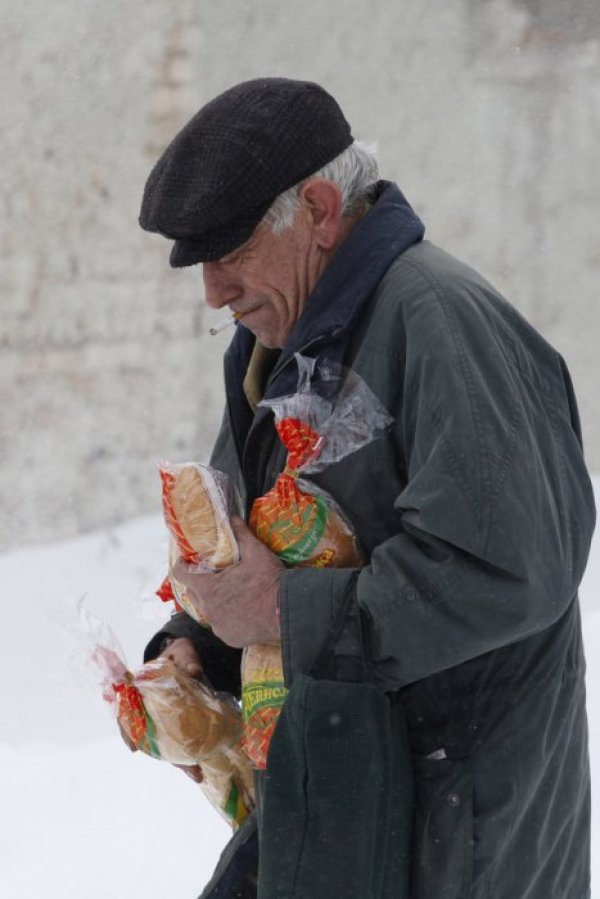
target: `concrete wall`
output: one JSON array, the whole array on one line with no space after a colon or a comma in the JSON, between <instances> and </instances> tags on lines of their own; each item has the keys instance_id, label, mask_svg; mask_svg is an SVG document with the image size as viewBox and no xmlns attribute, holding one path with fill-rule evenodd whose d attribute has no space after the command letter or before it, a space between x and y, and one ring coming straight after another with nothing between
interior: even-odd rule
<instances>
[{"instance_id":1,"label":"concrete wall","mask_svg":"<svg viewBox=\"0 0 600 899\"><path fill-rule=\"evenodd\" d=\"M229 336L206 337L211 317L201 306L200 271L168 269L168 242L137 229L141 189L151 165L174 133L206 99L241 79L267 74L314 78L340 99L358 138L379 141L382 174L397 180L427 224L429 237L483 271L567 357L580 400L588 462L600 470L600 422L595 410L599 371L600 318L596 296L600 272L600 176L596 158L600 135L600 8L594 1L422 0L401 4L386 0L276 2L272 0L132 0L127 4L98 0L31 0L19 6L0 0L1 82L5 90L0 115L2 229L0 233L0 547L63 536L160 508L156 461L206 457L218 422L222 395L220 356Z\"/></svg>"}]
</instances>

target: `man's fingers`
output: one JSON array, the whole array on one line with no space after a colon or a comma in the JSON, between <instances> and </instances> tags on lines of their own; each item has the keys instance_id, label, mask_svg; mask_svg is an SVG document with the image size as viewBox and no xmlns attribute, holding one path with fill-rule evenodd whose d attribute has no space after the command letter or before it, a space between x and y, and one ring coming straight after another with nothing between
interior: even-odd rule
<instances>
[{"instance_id":1,"label":"man's fingers","mask_svg":"<svg viewBox=\"0 0 600 899\"><path fill-rule=\"evenodd\" d=\"M195 567L179 558L171 568L171 573L175 579L194 592L199 593L201 580L206 579L207 584L211 578L215 576L212 572L199 572L192 569Z\"/></svg>"},{"instance_id":2,"label":"man's fingers","mask_svg":"<svg viewBox=\"0 0 600 899\"><path fill-rule=\"evenodd\" d=\"M199 622L203 624L208 624L209 620L202 599L202 594L200 582L217 576L209 573L201 574L190 570L190 564L180 559L171 566L171 574L184 588L188 598L196 611L196 617Z\"/></svg>"},{"instance_id":3,"label":"man's fingers","mask_svg":"<svg viewBox=\"0 0 600 899\"><path fill-rule=\"evenodd\" d=\"M241 518L234 516L231 519L232 528L239 545L242 562L244 559L244 547L247 555L254 550L271 552L269 548L261 541Z\"/></svg>"},{"instance_id":4,"label":"man's fingers","mask_svg":"<svg viewBox=\"0 0 600 899\"><path fill-rule=\"evenodd\" d=\"M230 522L235 536L238 542L243 542L249 538L255 540L257 539L253 533L242 519L237 516L231 516Z\"/></svg>"},{"instance_id":5,"label":"man's fingers","mask_svg":"<svg viewBox=\"0 0 600 899\"><path fill-rule=\"evenodd\" d=\"M171 573L175 579L187 586L194 588L195 585L198 590L198 585L202 579L208 582L218 576L220 572L205 571L200 571L194 570L195 566L179 558L171 567Z\"/></svg>"}]
</instances>

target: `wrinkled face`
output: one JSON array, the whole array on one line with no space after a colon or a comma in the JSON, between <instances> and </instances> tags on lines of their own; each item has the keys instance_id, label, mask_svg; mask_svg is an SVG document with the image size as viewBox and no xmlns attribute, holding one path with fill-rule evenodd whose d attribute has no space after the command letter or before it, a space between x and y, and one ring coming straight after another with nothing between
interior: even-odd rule
<instances>
[{"instance_id":1,"label":"wrinkled face","mask_svg":"<svg viewBox=\"0 0 600 899\"><path fill-rule=\"evenodd\" d=\"M226 307L268 348L280 348L284 346L302 312L306 301L326 263L326 259L314 236L310 223L306 216L299 214L291 228L279 235L274 235L269 226L261 223L247 242L220 260L202 264L206 304L215 309Z\"/></svg>"},{"instance_id":2,"label":"wrinkled face","mask_svg":"<svg viewBox=\"0 0 600 899\"><path fill-rule=\"evenodd\" d=\"M202 665L194 646L192 642L189 638L185 637L176 638L172 637L167 637L162 641L160 656L168 658L177 667L185 673L192 677L197 677L201 675L203 671Z\"/></svg>"}]
</instances>

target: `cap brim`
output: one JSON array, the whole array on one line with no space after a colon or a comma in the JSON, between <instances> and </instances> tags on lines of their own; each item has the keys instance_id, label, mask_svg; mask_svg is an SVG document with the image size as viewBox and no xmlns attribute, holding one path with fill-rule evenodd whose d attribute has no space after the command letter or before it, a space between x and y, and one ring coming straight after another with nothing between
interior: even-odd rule
<instances>
[{"instance_id":1,"label":"cap brim","mask_svg":"<svg viewBox=\"0 0 600 899\"><path fill-rule=\"evenodd\" d=\"M189 266L204 262L216 261L244 244L250 237L270 207L272 200L242 219L213 229L208 232L193 239L188 238L175 240L170 255L170 266L176 268Z\"/></svg>"}]
</instances>

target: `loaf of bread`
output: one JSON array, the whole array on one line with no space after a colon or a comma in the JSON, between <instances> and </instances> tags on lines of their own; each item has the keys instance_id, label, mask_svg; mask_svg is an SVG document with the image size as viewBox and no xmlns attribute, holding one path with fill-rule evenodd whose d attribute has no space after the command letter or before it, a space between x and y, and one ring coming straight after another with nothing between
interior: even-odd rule
<instances>
[{"instance_id":1,"label":"loaf of bread","mask_svg":"<svg viewBox=\"0 0 600 899\"><path fill-rule=\"evenodd\" d=\"M167 658L159 657L145 664L136 675L135 683L142 695L144 705L154 724L156 731L155 739L162 758L174 764L189 765L199 763L221 746L232 746L241 739L242 727L241 716L234 703L226 702L206 684L191 677L182 671Z\"/></svg>"},{"instance_id":2,"label":"loaf of bread","mask_svg":"<svg viewBox=\"0 0 600 899\"><path fill-rule=\"evenodd\" d=\"M218 571L239 561L239 550L230 522L232 500L227 491L227 481L216 469L196 463L186 463L178 465L163 464L160 469L163 488L163 508L165 521L177 545L181 558L187 562L196 565L200 571Z\"/></svg>"},{"instance_id":3,"label":"loaf of bread","mask_svg":"<svg viewBox=\"0 0 600 899\"><path fill-rule=\"evenodd\" d=\"M298 477L296 470L288 465L269 492L255 500L248 524L259 539L291 567L361 567L365 562L353 529L333 497L313 484ZM164 514L174 541L171 550L170 569L179 553L186 562L198 564L201 570L219 570L239 561L239 552L229 520L231 506L226 497L226 478L217 471L201 465L189 464L162 468ZM265 769L269 745L286 693L280 647L275 645L252 645L244 649L242 667L242 704L244 727L243 743L246 754L255 767ZM182 585L171 575L171 587L178 604L200 623L204 623Z\"/></svg>"},{"instance_id":4,"label":"loaf of bread","mask_svg":"<svg viewBox=\"0 0 600 899\"><path fill-rule=\"evenodd\" d=\"M252 507L249 524L258 538L289 565L297 567L361 567L365 562L352 526L331 495L324 493L314 484L294 478L287 471L279 476L274 487L265 495L256 499Z\"/></svg>"},{"instance_id":5,"label":"loaf of bread","mask_svg":"<svg viewBox=\"0 0 600 899\"><path fill-rule=\"evenodd\" d=\"M204 776L203 789L213 804L233 823L240 823L253 805L253 788L251 767L242 747L242 716L234 701L214 691L208 683L191 678L164 656L144 665L135 675L130 675L126 688L117 691L117 714L119 723L135 748L177 765L200 765Z\"/></svg>"},{"instance_id":6,"label":"loaf of bread","mask_svg":"<svg viewBox=\"0 0 600 899\"><path fill-rule=\"evenodd\" d=\"M243 654L242 667L242 703L244 722L244 734L243 743L246 754L257 768L265 768L269 745L287 692L284 683L283 664L280 645L262 644L246 646Z\"/></svg>"}]
</instances>

